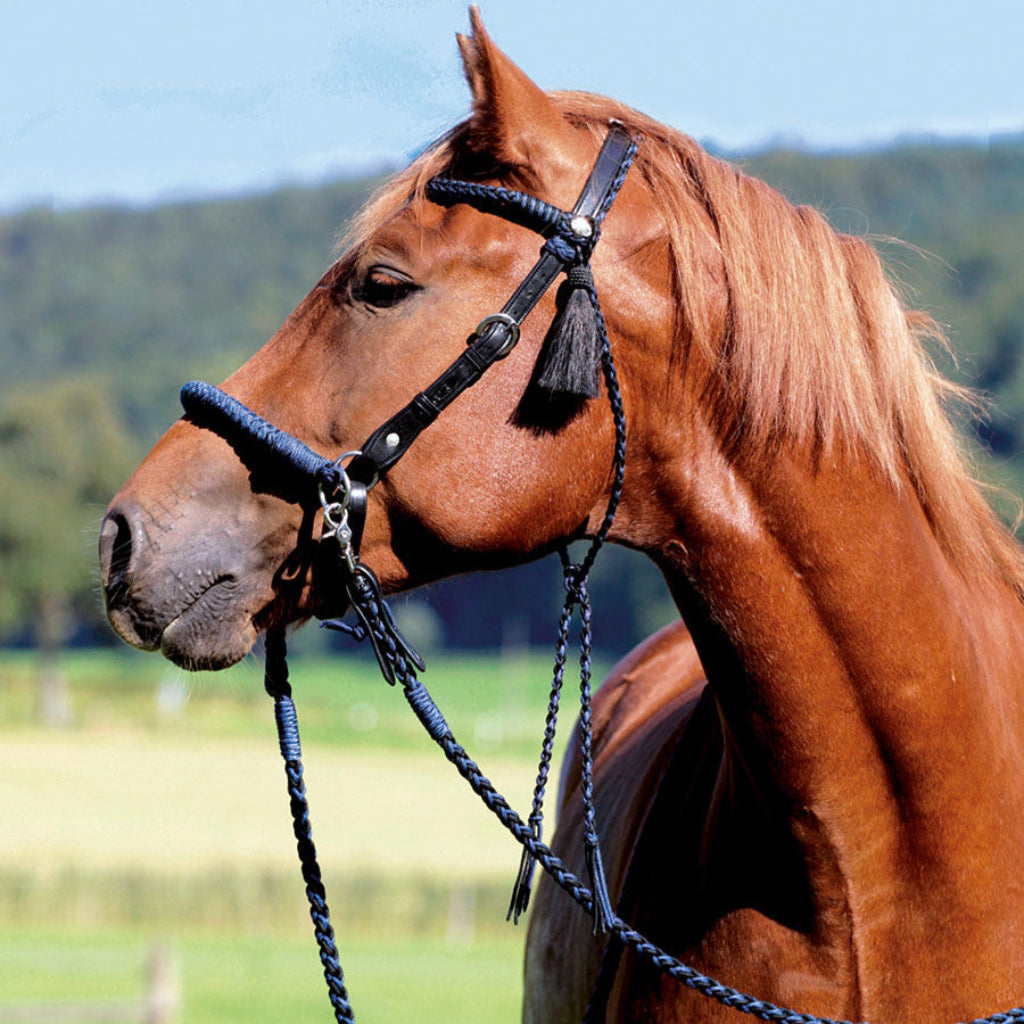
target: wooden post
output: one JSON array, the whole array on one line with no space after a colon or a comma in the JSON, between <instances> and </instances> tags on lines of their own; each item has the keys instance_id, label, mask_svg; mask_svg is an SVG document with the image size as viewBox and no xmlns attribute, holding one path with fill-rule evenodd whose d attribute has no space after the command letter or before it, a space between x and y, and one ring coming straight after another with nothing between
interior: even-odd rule
<instances>
[{"instance_id":1,"label":"wooden post","mask_svg":"<svg viewBox=\"0 0 1024 1024\"><path fill-rule=\"evenodd\" d=\"M449 892L449 903L447 937L448 943L472 945L475 937L476 911L476 889L472 884L466 885L453 884Z\"/></svg>"},{"instance_id":2,"label":"wooden post","mask_svg":"<svg viewBox=\"0 0 1024 1024\"><path fill-rule=\"evenodd\" d=\"M179 1018L181 995L177 962L172 950L164 943L155 941L150 950L146 970L146 1003L145 1024L176 1024Z\"/></svg>"}]
</instances>

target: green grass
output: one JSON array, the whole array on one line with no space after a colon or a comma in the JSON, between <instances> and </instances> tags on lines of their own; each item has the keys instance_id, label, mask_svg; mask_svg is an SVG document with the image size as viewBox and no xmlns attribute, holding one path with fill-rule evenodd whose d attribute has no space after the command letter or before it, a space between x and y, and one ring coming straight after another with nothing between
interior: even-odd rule
<instances>
[{"instance_id":1,"label":"green grass","mask_svg":"<svg viewBox=\"0 0 1024 1024\"><path fill-rule=\"evenodd\" d=\"M519 1020L522 931L510 932L506 937L464 944L432 939L370 939L340 935L339 949L356 1018L379 1024L415 1021L419 1024L468 1024L486 1020L496 1023ZM312 937L298 936L183 934L167 939L178 965L183 999L182 1024L270 1024L331 1020L331 1012ZM133 998L142 994L150 941L140 933L119 931L87 932L0 928L0 1001L49 1001Z\"/></svg>"},{"instance_id":2,"label":"green grass","mask_svg":"<svg viewBox=\"0 0 1024 1024\"><path fill-rule=\"evenodd\" d=\"M167 935L179 957L185 1002L182 1024L329 1021L330 1011L303 901L271 711L255 658L226 673L185 675L155 656L112 650L71 653L64 661L73 719L67 729L44 731L33 722L34 657L20 652L0 656L0 1000L124 999L138 996L151 935ZM504 909L520 852L422 731L400 693L382 683L373 664L361 658L299 656L291 675L302 729L314 829L357 1018L375 1022L518 1021L524 929L503 926ZM424 678L460 740L481 760L484 770L522 811L530 798L550 681L548 656L502 658L434 656ZM567 698L562 737L570 731L575 709Z\"/></svg>"},{"instance_id":3,"label":"green grass","mask_svg":"<svg viewBox=\"0 0 1024 1024\"><path fill-rule=\"evenodd\" d=\"M262 688L261 668L254 657L223 673L183 673L158 657L124 649L72 652L61 662L69 684L74 730L97 733L137 730L150 734L207 738L264 736L273 712ZM423 677L461 743L473 752L515 757L535 757L539 747L552 668L547 654L498 657L447 654L430 658ZM297 657L292 666L292 679L304 740L356 749L421 749L422 730L399 692L383 683L373 662L359 656ZM37 666L33 654L3 651L0 655L0 731L22 731L33 728L33 690ZM567 702L564 732L574 719L571 698Z\"/></svg>"}]
</instances>

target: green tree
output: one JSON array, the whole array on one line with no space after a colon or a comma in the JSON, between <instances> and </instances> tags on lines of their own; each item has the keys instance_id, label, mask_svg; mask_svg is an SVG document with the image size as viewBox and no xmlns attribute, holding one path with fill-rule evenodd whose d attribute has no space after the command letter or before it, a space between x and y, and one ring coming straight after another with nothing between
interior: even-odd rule
<instances>
[{"instance_id":1,"label":"green tree","mask_svg":"<svg viewBox=\"0 0 1024 1024\"><path fill-rule=\"evenodd\" d=\"M112 401L98 382L79 379L21 392L7 392L0 406L0 634L28 630L40 655L38 712L51 725L67 719L68 703L58 658L77 621L98 616L95 543L102 510L132 465L132 445Z\"/></svg>"}]
</instances>

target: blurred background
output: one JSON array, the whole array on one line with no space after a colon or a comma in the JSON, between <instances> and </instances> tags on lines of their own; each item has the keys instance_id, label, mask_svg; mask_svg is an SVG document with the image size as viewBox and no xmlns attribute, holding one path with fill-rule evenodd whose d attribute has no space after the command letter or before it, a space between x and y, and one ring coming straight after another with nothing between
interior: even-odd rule
<instances>
[{"instance_id":1,"label":"blurred background","mask_svg":"<svg viewBox=\"0 0 1024 1024\"><path fill-rule=\"evenodd\" d=\"M463 2L205 0L161 8L119 0L56 1L6 12L0 47L0 935L0 1020L92 1019L138 1005L138 1019L214 1022L329 1019L294 857L269 701L262 694L258 657L220 676L190 676L117 644L103 620L95 560L99 520L112 493L177 413L177 389L185 379L220 380L269 336L330 263L335 237L377 182L468 111L453 33L469 25ZM798 201L817 205L839 229L875 238L906 294L946 326L957 359L942 366L989 397L990 417L964 426L1008 517L1024 487L1024 269L1024 92L1019 57L1024 11L1018 3L827 2L549 5L531 1L482 5L490 34L541 86L606 92L686 131ZM356 1013L362 1020L517 1020L523 931L503 922L519 853L441 760L362 655L311 627L299 634L294 672L316 833ZM426 679L455 729L517 806L529 802L562 589L556 564L540 563L509 573L466 577L399 601L399 621L430 662ZM614 550L600 560L594 579L595 633L603 670L674 614L658 575L638 556Z\"/></svg>"}]
</instances>

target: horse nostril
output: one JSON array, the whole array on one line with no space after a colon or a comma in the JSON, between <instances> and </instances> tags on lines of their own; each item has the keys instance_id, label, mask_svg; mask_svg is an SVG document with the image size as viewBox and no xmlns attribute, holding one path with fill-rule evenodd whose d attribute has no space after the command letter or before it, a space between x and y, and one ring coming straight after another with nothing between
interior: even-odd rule
<instances>
[{"instance_id":1,"label":"horse nostril","mask_svg":"<svg viewBox=\"0 0 1024 1024\"><path fill-rule=\"evenodd\" d=\"M131 526L126 516L116 510L108 514L103 524L100 537L99 554L106 602L108 609L115 609L124 603L130 581L130 567L133 550Z\"/></svg>"}]
</instances>

